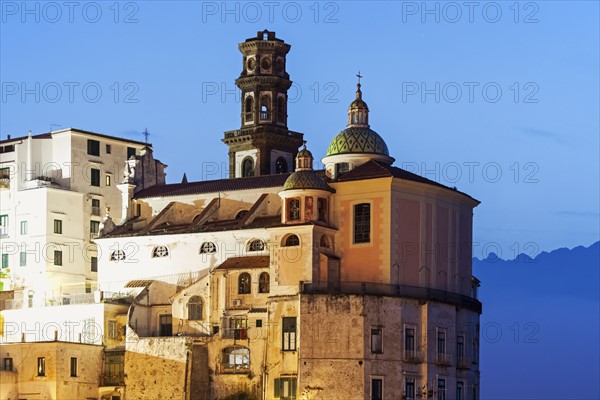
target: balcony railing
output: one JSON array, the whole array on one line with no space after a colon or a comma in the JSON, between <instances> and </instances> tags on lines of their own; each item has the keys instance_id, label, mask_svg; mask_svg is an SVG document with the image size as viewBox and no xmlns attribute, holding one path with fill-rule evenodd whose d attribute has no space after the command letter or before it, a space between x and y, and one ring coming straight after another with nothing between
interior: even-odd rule
<instances>
[{"instance_id":1,"label":"balcony railing","mask_svg":"<svg viewBox=\"0 0 600 400\"><path fill-rule=\"evenodd\" d=\"M405 348L404 353L404 361L418 363L422 361L422 355L420 351L418 350L406 350Z\"/></svg>"},{"instance_id":2,"label":"balcony railing","mask_svg":"<svg viewBox=\"0 0 600 400\"><path fill-rule=\"evenodd\" d=\"M127 304L131 303L131 298L121 295L123 294L112 292L98 291L94 293L86 293L58 296L46 299L44 306L57 306L79 304L88 304L104 302L104 301L114 303ZM9 300L4 300L5 308L6 310L15 309L29 308L28 300L18 299L13 299Z\"/></svg>"},{"instance_id":3,"label":"balcony railing","mask_svg":"<svg viewBox=\"0 0 600 400\"><path fill-rule=\"evenodd\" d=\"M101 375L100 378L100 386L121 386L125 385L124 376L124 374L118 374L114 375Z\"/></svg>"},{"instance_id":4,"label":"balcony railing","mask_svg":"<svg viewBox=\"0 0 600 400\"><path fill-rule=\"evenodd\" d=\"M452 355L447 353L436 353L436 363L440 365L451 365L452 363Z\"/></svg>"},{"instance_id":5,"label":"balcony railing","mask_svg":"<svg viewBox=\"0 0 600 400\"><path fill-rule=\"evenodd\" d=\"M423 287L365 282L340 282L333 285L327 282L316 282L308 283L300 282L300 288L302 293L307 294L331 293L342 294L367 295L376 295L405 297L417 299L434 301L454 305L480 313L482 312L482 304L477 299L461 294Z\"/></svg>"}]
</instances>

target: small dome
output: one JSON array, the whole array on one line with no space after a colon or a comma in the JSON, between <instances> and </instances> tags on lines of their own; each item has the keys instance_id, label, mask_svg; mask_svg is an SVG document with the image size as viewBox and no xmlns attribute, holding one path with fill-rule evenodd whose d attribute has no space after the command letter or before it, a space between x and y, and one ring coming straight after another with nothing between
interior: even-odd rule
<instances>
[{"instance_id":1,"label":"small dome","mask_svg":"<svg viewBox=\"0 0 600 400\"><path fill-rule=\"evenodd\" d=\"M333 190L318 174L318 173L312 170L301 170L293 173L289 176L285 182L284 187L284 191L290 190L307 189L311 189L322 190L326 191L333 192Z\"/></svg>"},{"instance_id":2,"label":"small dome","mask_svg":"<svg viewBox=\"0 0 600 400\"><path fill-rule=\"evenodd\" d=\"M361 154L365 153L372 154L379 154L389 156L388 148L381 136L371 129L367 127L354 127L350 126L342 131L331 141L327 150L326 156L331 156L339 154Z\"/></svg>"},{"instance_id":3,"label":"small dome","mask_svg":"<svg viewBox=\"0 0 600 400\"><path fill-rule=\"evenodd\" d=\"M304 146L304 148L299 151L297 155L297 157L302 157L311 158L312 160L313 156L312 154L308 149L307 151L306 146Z\"/></svg>"}]
</instances>

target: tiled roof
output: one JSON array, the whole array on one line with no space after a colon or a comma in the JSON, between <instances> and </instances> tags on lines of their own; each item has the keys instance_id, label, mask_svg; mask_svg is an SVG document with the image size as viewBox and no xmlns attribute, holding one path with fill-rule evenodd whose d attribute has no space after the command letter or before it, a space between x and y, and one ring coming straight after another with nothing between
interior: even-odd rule
<instances>
[{"instance_id":1,"label":"tiled roof","mask_svg":"<svg viewBox=\"0 0 600 400\"><path fill-rule=\"evenodd\" d=\"M207 193L214 193L226 191L231 191L278 187L282 187L290 174L284 174L266 175L262 176L214 180L194 182L160 185L155 186L142 190L135 195L135 198L144 198L168 196L177 196Z\"/></svg>"},{"instance_id":2,"label":"tiled roof","mask_svg":"<svg viewBox=\"0 0 600 400\"><path fill-rule=\"evenodd\" d=\"M348 127L335 136L333 140L330 143L325 156L330 156L340 154L356 154L368 153L381 154L389 156L388 148L385 142L379 134L367 127Z\"/></svg>"},{"instance_id":3,"label":"tiled roof","mask_svg":"<svg viewBox=\"0 0 600 400\"><path fill-rule=\"evenodd\" d=\"M227 259L217 267L215 269L219 270L228 269L238 269L261 268L269 268L270 259L268 255L266 256L253 256L235 257L231 257Z\"/></svg>"}]
</instances>

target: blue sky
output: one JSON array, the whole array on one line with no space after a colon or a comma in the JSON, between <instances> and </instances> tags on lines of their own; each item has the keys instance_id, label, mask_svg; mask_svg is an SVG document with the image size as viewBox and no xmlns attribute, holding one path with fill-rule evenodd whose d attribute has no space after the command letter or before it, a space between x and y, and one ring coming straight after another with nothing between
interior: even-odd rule
<instances>
[{"instance_id":1,"label":"blue sky","mask_svg":"<svg viewBox=\"0 0 600 400\"><path fill-rule=\"evenodd\" d=\"M220 141L223 131L239 128L239 100L233 91L242 66L237 44L267 27L293 46L288 58L288 72L295 83L290 92L289 128L304 133L315 156L322 157L330 140L346 125L346 109L354 94L357 70L363 74L363 94L371 110L371 127L383 136L399 166L466 192L483 202L474 212L474 255L481 258L492 250L507 259L522 251L531 254L564 246L589 245L599 239L599 2L474 2L470 7L461 2L227 2L75 2L71 9L62 3L22 2L1 1L0 69L2 85L0 134L24 135L30 128L35 134L62 127L75 127L142 140L141 131L148 127L158 158L168 164L168 181L177 183L185 171L190 180L211 179L226 176L227 147Z\"/></svg>"}]
</instances>

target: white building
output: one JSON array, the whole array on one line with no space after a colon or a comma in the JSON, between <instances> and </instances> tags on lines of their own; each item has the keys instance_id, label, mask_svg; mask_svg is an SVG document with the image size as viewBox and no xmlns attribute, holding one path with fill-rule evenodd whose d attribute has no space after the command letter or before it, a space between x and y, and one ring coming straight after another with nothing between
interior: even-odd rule
<instances>
[{"instance_id":1,"label":"white building","mask_svg":"<svg viewBox=\"0 0 600 400\"><path fill-rule=\"evenodd\" d=\"M151 146L145 143L71 128L43 134L0 140L0 243L2 282L5 290L14 290L14 300L8 304L10 308L30 307L81 302L83 297L90 297L97 286L97 251L92 239L97 236L104 209L111 208L113 217L120 219L122 211L122 195L116 185L125 179L129 182L137 182L137 188L165 184L164 165L153 159Z\"/></svg>"}]
</instances>

